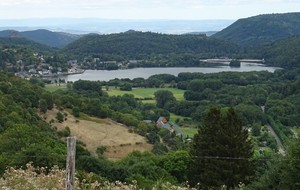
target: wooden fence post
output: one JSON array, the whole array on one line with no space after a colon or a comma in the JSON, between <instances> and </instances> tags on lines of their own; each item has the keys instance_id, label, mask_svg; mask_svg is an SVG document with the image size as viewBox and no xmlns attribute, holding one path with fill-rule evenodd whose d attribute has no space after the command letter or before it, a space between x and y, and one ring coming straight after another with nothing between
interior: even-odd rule
<instances>
[{"instance_id":1,"label":"wooden fence post","mask_svg":"<svg viewBox=\"0 0 300 190\"><path fill-rule=\"evenodd\" d=\"M67 137L67 152L66 169L66 190L74 190L75 188L75 164L76 146L76 138L74 137Z\"/></svg>"}]
</instances>

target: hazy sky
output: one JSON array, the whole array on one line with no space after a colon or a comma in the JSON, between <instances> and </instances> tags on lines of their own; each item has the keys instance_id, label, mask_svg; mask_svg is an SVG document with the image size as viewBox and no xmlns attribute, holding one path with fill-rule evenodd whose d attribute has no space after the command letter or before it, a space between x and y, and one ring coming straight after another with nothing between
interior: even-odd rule
<instances>
[{"instance_id":1,"label":"hazy sky","mask_svg":"<svg viewBox=\"0 0 300 190\"><path fill-rule=\"evenodd\" d=\"M300 0L0 0L0 19L31 18L51 18L55 17L76 18L91 18L128 19L211 19L235 19L253 16L260 14L271 13L300 12Z\"/></svg>"}]
</instances>

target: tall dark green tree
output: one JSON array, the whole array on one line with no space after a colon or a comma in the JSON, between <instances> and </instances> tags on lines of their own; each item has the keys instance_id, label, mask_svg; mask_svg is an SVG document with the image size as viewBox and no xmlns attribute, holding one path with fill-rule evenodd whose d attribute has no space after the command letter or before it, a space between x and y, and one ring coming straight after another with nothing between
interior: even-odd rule
<instances>
[{"instance_id":1,"label":"tall dark green tree","mask_svg":"<svg viewBox=\"0 0 300 190\"><path fill-rule=\"evenodd\" d=\"M39 104L40 104L40 111L44 113L48 112L47 111L47 107L48 105L46 101L46 100L42 99Z\"/></svg>"},{"instance_id":2,"label":"tall dark green tree","mask_svg":"<svg viewBox=\"0 0 300 190\"><path fill-rule=\"evenodd\" d=\"M42 96L42 98L40 98L45 100L47 104L47 108L48 110L52 110L54 105L53 98L51 94L49 93L43 93Z\"/></svg>"},{"instance_id":3,"label":"tall dark green tree","mask_svg":"<svg viewBox=\"0 0 300 190\"><path fill-rule=\"evenodd\" d=\"M172 101L176 101L176 100L172 92L167 90L159 90L154 93L154 94L156 101L157 107L162 108L167 104L165 103Z\"/></svg>"},{"instance_id":4,"label":"tall dark green tree","mask_svg":"<svg viewBox=\"0 0 300 190\"><path fill-rule=\"evenodd\" d=\"M232 107L225 112L221 112L221 110L216 108L211 108L205 117L203 125L195 136L192 145L190 154L192 159L190 167L190 181L192 185L196 185L199 182L204 189L211 188L217 188L225 185L228 187L235 187L241 182L247 184L254 171L254 164L251 158L253 154L252 144L248 137L248 130L243 129L241 121Z\"/></svg>"}]
</instances>

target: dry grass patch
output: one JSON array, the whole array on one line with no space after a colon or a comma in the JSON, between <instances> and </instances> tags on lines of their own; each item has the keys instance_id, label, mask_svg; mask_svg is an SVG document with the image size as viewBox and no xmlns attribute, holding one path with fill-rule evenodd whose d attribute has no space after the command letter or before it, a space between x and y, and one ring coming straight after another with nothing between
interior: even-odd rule
<instances>
[{"instance_id":1,"label":"dry grass patch","mask_svg":"<svg viewBox=\"0 0 300 190\"><path fill-rule=\"evenodd\" d=\"M96 154L97 147L103 146L107 147L104 156L110 159L120 159L126 156L130 153L135 150L144 151L149 151L152 149L152 145L148 143L145 137L139 135L134 133L130 133L127 127L121 124L115 122L109 119L102 119L91 117L87 120L78 119L73 116L69 113L65 111L68 115L66 116L67 120L61 123L57 122L55 118L58 111L58 109L48 110L46 114L42 115L49 123L52 119L56 121L51 125L59 130L63 130L69 126L72 136L76 136L78 140L82 141L86 146L86 147L92 154Z\"/></svg>"}]
</instances>

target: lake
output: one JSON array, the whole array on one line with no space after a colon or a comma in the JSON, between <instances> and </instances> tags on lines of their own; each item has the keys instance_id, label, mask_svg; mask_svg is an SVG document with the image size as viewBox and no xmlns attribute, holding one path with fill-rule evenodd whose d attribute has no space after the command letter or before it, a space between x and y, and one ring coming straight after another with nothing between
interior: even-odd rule
<instances>
[{"instance_id":1,"label":"lake","mask_svg":"<svg viewBox=\"0 0 300 190\"><path fill-rule=\"evenodd\" d=\"M145 79L153 75L158 74L171 74L176 76L182 72L193 72L210 73L214 73L226 71L238 72L259 71L263 71L274 72L275 70L281 68L273 67L266 67L265 65L256 63L246 63L242 62L241 67L237 68L227 66L211 67L185 67L151 68L138 68L122 70L86 70L84 73L80 74L64 76L59 77L60 79L64 79L67 81L76 81L82 79L82 80L101 81L108 81L117 78L122 79L127 78L132 79L141 77Z\"/></svg>"}]
</instances>

